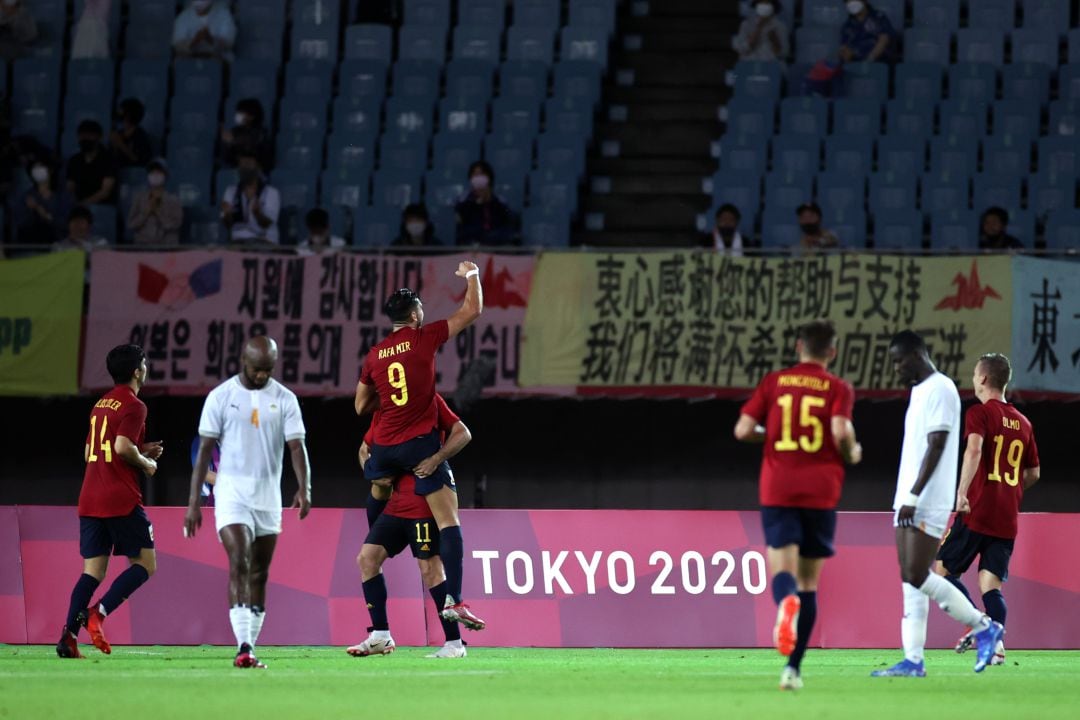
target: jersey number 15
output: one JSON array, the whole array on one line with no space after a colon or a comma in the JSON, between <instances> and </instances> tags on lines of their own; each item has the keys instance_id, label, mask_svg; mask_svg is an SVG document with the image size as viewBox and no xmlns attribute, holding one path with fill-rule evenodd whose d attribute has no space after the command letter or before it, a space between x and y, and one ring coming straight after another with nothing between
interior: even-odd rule
<instances>
[{"instance_id":1,"label":"jersey number 15","mask_svg":"<svg viewBox=\"0 0 1080 720\"><path fill-rule=\"evenodd\" d=\"M816 453L823 445L824 427L821 419L811 413L814 408L823 408L827 405L825 398L811 395L802 395L799 411L799 429L808 429L810 434L800 434L797 441L793 436L792 426L794 403L794 395L785 393L776 399L782 413L781 420L781 437L774 444L774 449L779 452L789 452L801 450L807 453Z\"/></svg>"}]
</instances>

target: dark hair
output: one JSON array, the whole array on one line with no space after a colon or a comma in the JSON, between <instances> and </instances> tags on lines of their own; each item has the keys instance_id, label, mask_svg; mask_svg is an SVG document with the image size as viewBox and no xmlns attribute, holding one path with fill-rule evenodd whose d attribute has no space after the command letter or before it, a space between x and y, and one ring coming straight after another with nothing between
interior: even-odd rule
<instances>
[{"instance_id":1,"label":"dark hair","mask_svg":"<svg viewBox=\"0 0 1080 720\"><path fill-rule=\"evenodd\" d=\"M313 228L329 228L330 222L328 211L322 208L313 208L305 215L305 226L310 229Z\"/></svg>"},{"instance_id":2,"label":"dark hair","mask_svg":"<svg viewBox=\"0 0 1080 720\"><path fill-rule=\"evenodd\" d=\"M798 337L803 343L805 352L815 358L825 358L828 354L829 349L834 345L837 335L836 327L832 321L827 319L817 319L809 322L799 328Z\"/></svg>"},{"instance_id":3,"label":"dark hair","mask_svg":"<svg viewBox=\"0 0 1080 720\"><path fill-rule=\"evenodd\" d=\"M394 323L399 323L408 321L410 315L420 301L419 295L409 288L401 288L388 297L383 306L383 311Z\"/></svg>"},{"instance_id":4,"label":"dark hair","mask_svg":"<svg viewBox=\"0 0 1080 720\"><path fill-rule=\"evenodd\" d=\"M978 363L982 368L984 373L989 377L990 385L996 389L1003 391L1011 380L1012 376L1012 368L1008 357L1000 353L986 353L981 356Z\"/></svg>"},{"instance_id":5,"label":"dark hair","mask_svg":"<svg viewBox=\"0 0 1080 720\"><path fill-rule=\"evenodd\" d=\"M895 347L905 354L914 353L926 352L926 345L924 340L921 335L910 330L905 330L894 335L890 342L890 347Z\"/></svg>"},{"instance_id":6,"label":"dark hair","mask_svg":"<svg viewBox=\"0 0 1080 720\"><path fill-rule=\"evenodd\" d=\"M119 106L121 114L127 118L136 125L139 125L145 117L145 106L139 99L132 97L128 97L121 101Z\"/></svg>"},{"instance_id":7,"label":"dark hair","mask_svg":"<svg viewBox=\"0 0 1080 720\"><path fill-rule=\"evenodd\" d=\"M408 205L404 208L402 213L403 223L404 223L405 218L418 218L429 222L430 218L429 213L425 205L421 203L413 203Z\"/></svg>"},{"instance_id":8,"label":"dark hair","mask_svg":"<svg viewBox=\"0 0 1080 720\"><path fill-rule=\"evenodd\" d=\"M107 355L106 362L108 373L116 384L127 384L132 378L135 371L139 368L146 356L141 346L133 344L125 344L114 347Z\"/></svg>"},{"instance_id":9,"label":"dark hair","mask_svg":"<svg viewBox=\"0 0 1080 720\"><path fill-rule=\"evenodd\" d=\"M741 220L741 214L738 208L734 204L726 203L719 207L714 216L718 218L722 213L729 213L734 215L737 220Z\"/></svg>"},{"instance_id":10,"label":"dark hair","mask_svg":"<svg viewBox=\"0 0 1080 720\"><path fill-rule=\"evenodd\" d=\"M1003 225L1007 226L1009 222L1009 215L1006 210L998 206L993 206L986 209L983 213L980 219L980 225L990 216L996 216Z\"/></svg>"},{"instance_id":11,"label":"dark hair","mask_svg":"<svg viewBox=\"0 0 1080 720\"><path fill-rule=\"evenodd\" d=\"M84 119L77 125L77 134L95 134L100 136L103 135L103 130L101 125L96 120L90 119Z\"/></svg>"},{"instance_id":12,"label":"dark hair","mask_svg":"<svg viewBox=\"0 0 1080 720\"><path fill-rule=\"evenodd\" d=\"M245 98L238 101L236 107L236 111L251 116L253 126L258 127L262 127L265 117L265 111L260 101L256 98Z\"/></svg>"},{"instance_id":13,"label":"dark hair","mask_svg":"<svg viewBox=\"0 0 1080 720\"><path fill-rule=\"evenodd\" d=\"M93 223L93 213L89 208L83 205L78 205L71 210L68 217L68 222L79 219L83 219L92 225Z\"/></svg>"},{"instance_id":14,"label":"dark hair","mask_svg":"<svg viewBox=\"0 0 1080 720\"><path fill-rule=\"evenodd\" d=\"M494 185L495 179L495 173L492 166L487 162L483 160L476 160L470 166L468 172L468 177L472 177L477 170L480 170L489 177L491 185Z\"/></svg>"},{"instance_id":15,"label":"dark hair","mask_svg":"<svg viewBox=\"0 0 1080 720\"><path fill-rule=\"evenodd\" d=\"M810 211L822 218L822 212L820 207L815 202L806 202L801 204L797 207L795 212L796 216L800 215L805 211Z\"/></svg>"}]
</instances>

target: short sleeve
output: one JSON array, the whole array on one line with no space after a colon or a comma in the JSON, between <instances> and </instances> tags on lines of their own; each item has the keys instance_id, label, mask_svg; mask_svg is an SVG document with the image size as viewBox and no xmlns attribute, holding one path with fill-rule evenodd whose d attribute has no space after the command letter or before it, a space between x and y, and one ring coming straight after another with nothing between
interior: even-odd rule
<instances>
[{"instance_id":1,"label":"short sleeve","mask_svg":"<svg viewBox=\"0 0 1080 720\"><path fill-rule=\"evenodd\" d=\"M924 413L926 433L944 431L950 432L955 430L959 422L959 409L958 396L951 386L951 381L947 380L936 383L928 395Z\"/></svg>"},{"instance_id":2,"label":"short sleeve","mask_svg":"<svg viewBox=\"0 0 1080 720\"><path fill-rule=\"evenodd\" d=\"M453 412L440 394L436 393L435 400L437 411L437 425L440 431L448 433L452 430L453 426L460 422L460 417Z\"/></svg>"},{"instance_id":3,"label":"short sleeve","mask_svg":"<svg viewBox=\"0 0 1080 720\"><path fill-rule=\"evenodd\" d=\"M854 391L850 383L843 380L837 380L832 400L832 406L830 410L830 417L843 417L851 420L853 415Z\"/></svg>"},{"instance_id":4,"label":"short sleeve","mask_svg":"<svg viewBox=\"0 0 1080 720\"><path fill-rule=\"evenodd\" d=\"M284 429L285 441L290 441L304 438L306 434L306 430L298 400L295 394L289 393L284 403Z\"/></svg>"},{"instance_id":5,"label":"short sleeve","mask_svg":"<svg viewBox=\"0 0 1080 720\"><path fill-rule=\"evenodd\" d=\"M136 400L132 403L124 403L128 406L121 414L116 431L117 436L123 435L133 442L138 442L141 436L147 415L147 407L140 401Z\"/></svg>"},{"instance_id":6,"label":"short sleeve","mask_svg":"<svg viewBox=\"0 0 1080 720\"><path fill-rule=\"evenodd\" d=\"M440 320L430 325L426 325L423 330L421 343L425 346L435 350L446 342L449 338L449 328L448 321L444 320Z\"/></svg>"},{"instance_id":7,"label":"short sleeve","mask_svg":"<svg viewBox=\"0 0 1080 720\"><path fill-rule=\"evenodd\" d=\"M198 433L202 437L220 438L223 430L222 403L223 392L217 391L209 394L206 400L200 417Z\"/></svg>"},{"instance_id":8,"label":"short sleeve","mask_svg":"<svg viewBox=\"0 0 1080 720\"><path fill-rule=\"evenodd\" d=\"M978 434L985 437L987 433L986 411L983 405L979 403L970 407L965 414L964 427L964 432L965 436L969 436L973 434Z\"/></svg>"},{"instance_id":9,"label":"short sleeve","mask_svg":"<svg viewBox=\"0 0 1080 720\"><path fill-rule=\"evenodd\" d=\"M366 385L375 385L373 377L372 379L371 367L372 363L370 362L371 358L371 354L370 351L367 357L366 357L361 369L360 382Z\"/></svg>"},{"instance_id":10,"label":"short sleeve","mask_svg":"<svg viewBox=\"0 0 1080 720\"><path fill-rule=\"evenodd\" d=\"M1033 429L1029 436L1029 441L1026 448L1024 460L1024 468L1031 468L1040 467L1040 460Z\"/></svg>"},{"instance_id":11,"label":"short sleeve","mask_svg":"<svg viewBox=\"0 0 1080 720\"><path fill-rule=\"evenodd\" d=\"M772 376L768 375L759 383L751 397L742 407L740 413L752 417L760 423L764 422L766 417L767 401L767 396L768 392L766 386L771 384Z\"/></svg>"}]
</instances>

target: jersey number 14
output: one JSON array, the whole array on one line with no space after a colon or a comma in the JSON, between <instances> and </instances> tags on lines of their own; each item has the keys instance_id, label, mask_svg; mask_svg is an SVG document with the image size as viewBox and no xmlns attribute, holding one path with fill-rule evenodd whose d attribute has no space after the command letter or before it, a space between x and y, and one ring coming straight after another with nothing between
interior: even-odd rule
<instances>
[{"instance_id":1,"label":"jersey number 14","mask_svg":"<svg viewBox=\"0 0 1080 720\"><path fill-rule=\"evenodd\" d=\"M112 450L111 441L106 437L108 421L108 417L103 417L99 436L96 442L99 446L105 462L112 463ZM90 439L88 444L89 450L87 457L87 462L96 462L99 457L96 452L95 444L96 426L97 416L93 415L91 417Z\"/></svg>"}]
</instances>

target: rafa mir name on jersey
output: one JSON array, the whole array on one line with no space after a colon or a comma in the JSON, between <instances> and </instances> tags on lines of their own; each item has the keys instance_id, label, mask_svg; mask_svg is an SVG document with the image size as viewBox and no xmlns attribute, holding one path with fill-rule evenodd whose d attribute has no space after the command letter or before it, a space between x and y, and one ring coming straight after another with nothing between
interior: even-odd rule
<instances>
[{"instance_id":1,"label":"rafa mir name on jersey","mask_svg":"<svg viewBox=\"0 0 1080 720\"><path fill-rule=\"evenodd\" d=\"M380 349L378 353L378 359L383 359L404 353L411 350L411 341L404 341L391 346Z\"/></svg>"}]
</instances>

